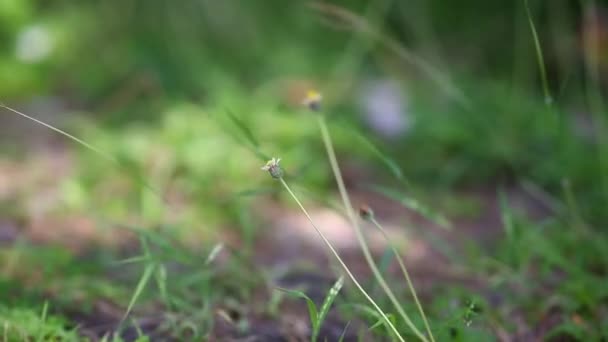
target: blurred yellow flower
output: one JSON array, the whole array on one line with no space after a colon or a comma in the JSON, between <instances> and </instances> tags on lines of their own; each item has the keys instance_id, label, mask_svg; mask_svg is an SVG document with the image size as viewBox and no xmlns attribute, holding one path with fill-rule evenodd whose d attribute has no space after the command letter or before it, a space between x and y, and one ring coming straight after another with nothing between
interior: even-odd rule
<instances>
[{"instance_id":1,"label":"blurred yellow flower","mask_svg":"<svg viewBox=\"0 0 608 342\"><path fill-rule=\"evenodd\" d=\"M303 104L313 111L320 111L321 107L322 95L318 92L314 90L309 90L306 95L303 101Z\"/></svg>"}]
</instances>

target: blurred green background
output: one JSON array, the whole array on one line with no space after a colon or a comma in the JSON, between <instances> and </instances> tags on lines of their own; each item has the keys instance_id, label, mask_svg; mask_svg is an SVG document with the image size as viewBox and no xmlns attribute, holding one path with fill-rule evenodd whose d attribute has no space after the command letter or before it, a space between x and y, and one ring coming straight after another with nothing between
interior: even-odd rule
<instances>
[{"instance_id":1,"label":"blurred green background","mask_svg":"<svg viewBox=\"0 0 608 342\"><path fill-rule=\"evenodd\" d=\"M69 117L95 123L96 131L86 136L102 148L139 163L162 145L172 150L169 170L182 167L196 177L187 177L191 191L207 187L213 173L221 172L225 180L240 182L253 169L240 164L242 149L229 147L222 122L230 112L244 122L262 141L265 152L281 155L295 167L312 164L302 175L326 186L325 168L308 155L320 153L313 123L297 112L298 97L307 86L324 92L341 156L365 158L365 149L353 148L352 131L362 132L401 166L407 176L430 187L469 184L500 184L528 180L555 194L561 193L563 179L567 179L578 199L587 203L580 208L590 220L605 219L607 181L601 79L606 66L605 10L601 2L531 1L529 5L544 57L548 86L545 94L524 1L481 2L472 0L450 5L440 1L339 1L330 3L267 1L183 1L176 3L169 1L55 1L51 2L4 0L0 6L2 51L0 57L2 99L6 104L51 103L57 111L74 113Z\"/></svg>"},{"instance_id":2,"label":"blurred green background","mask_svg":"<svg viewBox=\"0 0 608 342\"><path fill-rule=\"evenodd\" d=\"M596 276L606 275L605 226L608 221L608 129L604 99L608 61L608 1L539 1L421 0L329 1L145 0L69 1L1 0L0 9L0 102L68 131L117 159L118 167L90 150L71 148L70 176L58 179L60 192L46 214L59 217L81 212L104 221L155 227L172 222L184 236L221 234L220 227L234 227L250 221L257 195L270 193L280 200L284 196L259 168L269 156L281 157L290 177L310 197L324 202L335 189L315 121L300 104L307 90L316 89L324 95L323 108L351 189L363 188L362 180L381 179L386 186L406 184L406 193L450 217L474 215L480 206L458 198L459 194L486 188L494 198L501 190L521 189L533 192L548 208L551 221L538 224L523 218L514 225L523 231L493 239L494 257L524 275L540 259L578 279L576 289L564 289L567 312L588 316L599 327L607 315L593 312L596 305L605 305L606 295L599 288ZM0 117L0 150L4 160L26 160L40 151L52 154L55 145L64 150L69 143L4 108ZM2 197L0 217L28 222L32 212L25 199L37 196L35 184ZM236 229L246 242L259 232L259 226ZM534 249L540 239L549 241L538 254L513 250ZM532 291L524 296L524 306L538 294ZM487 265L478 267L479 272L498 272ZM158 198L158 194L173 205L170 210ZM571 335L585 334L568 325ZM482 251L468 251L474 259ZM586 294L584 287L598 289Z\"/></svg>"}]
</instances>

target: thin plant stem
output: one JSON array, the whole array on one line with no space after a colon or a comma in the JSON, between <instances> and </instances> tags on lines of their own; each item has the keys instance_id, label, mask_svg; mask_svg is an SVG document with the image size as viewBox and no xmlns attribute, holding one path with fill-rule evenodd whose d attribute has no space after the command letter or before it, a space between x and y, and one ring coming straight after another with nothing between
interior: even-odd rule
<instances>
[{"instance_id":1,"label":"thin plant stem","mask_svg":"<svg viewBox=\"0 0 608 342\"><path fill-rule=\"evenodd\" d=\"M7 106L0 102L0 108L3 108L25 118L45 127L73 141L109 161L119 168L124 168L120 161L108 153L67 132L22 112ZM140 177L137 177L136 182L143 187L155 195L163 204L167 204L162 194L145 180Z\"/></svg>"},{"instance_id":2,"label":"thin plant stem","mask_svg":"<svg viewBox=\"0 0 608 342\"><path fill-rule=\"evenodd\" d=\"M283 186L289 193L296 202L320 237L338 261L344 270L358 289L380 315L385 322L400 341L404 341L400 334L382 310L363 288L356 279L337 252L325 236L316 225L307 211L293 192L283 178L278 178Z\"/></svg>"},{"instance_id":3,"label":"thin plant stem","mask_svg":"<svg viewBox=\"0 0 608 342\"><path fill-rule=\"evenodd\" d=\"M539 37L532 15L528 0L524 0L524 5L529 25L533 40L536 53L537 61L541 79L544 97L544 101L547 109L550 113L552 110L555 119L557 138L560 138L563 133L563 119L558 111L553 108L552 105L554 100L550 90L545 63L544 56Z\"/></svg>"},{"instance_id":4,"label":"thin plant stem","mask_svg":"<svg viewBox=\"0 0 608 342\"><path fill-rule=\"evenodd\" d=\"M312 3L311 7L320 13L332 19L332 22L340 23L349 29L360 34L373 43L378 43L406 62L411 64L419 69L444 92L452 99L456 101L463 107L468 109L471 106L470 101L466 96L451 80L446 74L423 58L415 54L396 40L383 32L379 29L375 29L365 17L356 14L342 7L318 1Z\"/></svg>"},{"instance_id":5,"label":"thin plant stem","mask_svg":"<svg viewBox=\"0 0 608 342\"><path fill-rule=\"evenodd\" d=\"M552 105L553 100L550 92L544 60L543 53L540 42L538 34L532 16L528 0L524 0L524 4L528 21L533 39L535 48L538 66L539 67L545 100L545 104L548 106Z\"/></svg>"},{"instance_id":6,"label":"thin plant stem","mask_svg":"<svg viewBox=\"0 0 608 342\"><path fill-rule=\"evenodd\" d=\"M399 302L379 271L374 261L364 237L357 218L352 207L349 197L344 184L328 130L325 118L322 114L317 114L317 117L323 139L328 155L332 170L336 179L340 194L349 219L354 228L360 246L363 252L364 256L376 279L397 310L408 326L420 340L427 342L428 340L413 323L401 306Z\"/></svg>"},{"instance_id":7,"label":"thin plant stem","mask_svg":"<svg viewBox=\"0 0 608 342\"><path fill-rule=\"evenodd\" d=\"M73 135L33 117L0 103L0 107L10 111L25 118L43 126L60 134L72 140L90 150L108 160L114 163L120 165L117 159L98 148Z\"/></svg>"},{"instance_id":8,"label":"thin plant stem","mask_svg":"<svg viewBox=\"0 0 608 342\"><path fill-rule=\"evenodd\" d=\"M421 305L414 287L408 272L398 251L394 244L391 241L386 231L378 221L372 216L369 220L378 228L383 235L387 241L394 254L397 261L401 269L410 291L415 301L417 307L423 320L426 329L428 334L431 341L434 341L434 338L424 311Z\"/></svg>"}]
</instances>

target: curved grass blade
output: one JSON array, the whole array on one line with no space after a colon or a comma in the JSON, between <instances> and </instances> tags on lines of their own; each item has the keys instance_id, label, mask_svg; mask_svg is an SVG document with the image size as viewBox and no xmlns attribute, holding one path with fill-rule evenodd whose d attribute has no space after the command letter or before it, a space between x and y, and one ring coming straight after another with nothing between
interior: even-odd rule
<instances>
[{"instance_id":1,"label":"curved grass blade","mask_svg":"<svg viewBox=\"0 0 608 342\"><path fill-rule=\"evenodd\" d=\"M378 313L373 309L365 305L361 304L347 304L357 310L362 312L378 320L367 329L370 331L376 329L379 325L384 325L387 330L387 333L390 334L390 331L386 323ZM389 320L395 325L396 318L394 314L388 313L386 315Z\"/></svg>"},{"instance_id":2,"label":"curved grass blade","mask_svg":"<svg viewBox=\"0 0 608 342\"><path fill-rule=\"evenodd\" d=\"M445 216L429 208L413 198L405 195L395 190L383 186L375 185L370 185L369 188L373 191L383 195L398 202L405 207L425 217L445 229L451 229L451 225Z\"/></svg>"},{"instance_id":3,"label":"curved grass blade","mask_svg":"<svg viewBox=\"0 0 608 342\"><path fill-rule=\"evenodd\" d=\"M408 183L404 176L403 172L396 162L386 155L379 149L367 138L360 133L352 129L353 136L359 141L359 143L374 155L387 167L396 179L407 184Z\"/></svg>"},{"instance_id":4,"label":"curved grass blade","mask_svg":"<svg viewBox=\"0 0 608 342\"><path fill-rule=\"evenodd\" d=\"M127 167L123 162L110 154L97 147L92 145L81 139L65 131L55 127L29 115L7 106L0 102L0 107L10 111L18 115L45 127L59 134L64 136L100 156L112 163L120 169L125 170L135 179L136 183L152 193L164 204L166 204L166 200L159 191L150 184L144 177L132 174L132 168Z\"/></svg>"},{"instance_id":5,"label":"curved grass blade","mask_svg":"<svg viewBox=\"0 0 608 342\"><path fill-rule=\"evenodd\" d=\"M0 107L4 108L14 113L34 122L43 126L60 134L81 145L108 160L114 163L119 164L118 160L109 154L102 150L67 132L53 126L33 117L0 103Z\"/></svg>"},{"instance_id":6,"label":"curved grass blade","mask_svg":"<svg viewBox=\"0 0 608 342\"><path fill-rule=\"evenodd\" d=\"M379 317L378 316L378 320L372 325L368 328L369 331L373 330L379 326L384 323L382 319ZM395 320L395 316L392 314L387 314L388 318L392 321L394 322Z\"/></svg>"},{"instance_id":7,"label":"curved grass blade","mask_svg":"<svg viewBox=\"0 0 608 342\"><path fill-rule=\"evenodd\" d=\"M316 305L312 299L303 292L298 290L293 290L277 287L276 289L280 290L293 297L300 298L305 300L308 308L311 325L313 331L316 331L318 328L318 320L319 316L318 311Z\"/></svg>"},{"instance_id":8,"label":"curved grass blade","mask_svg":"<svg viewBox=\"0 0 608 342\"><path fill-rule=\"evenodd\" d=\"M261 146L260 145L257 139L249 127L244 123L242 119L235 115L231 110L227 110L227 112L228 116L233 123L239 130L243 135L249 142L252 146L257 147Z\"/></svg>"},{"instance_id":9,"label":"curved grass blade","mask_svg":"<svg viewBox=\"0 0 608 342\"><path fill-rule=\"evenodd\" d=\"M145 255L138 255L140 256L136 256L120 260L117 261L116 264L121 264L121 265L134 263L138 263L148 261L150 260L149 256Z\"/></svg>"},{"instance_id":10,"label":"curved grass blade","mask_svg":"<svg viewBox=\"0 0 608 342\"><path fill-rule=\"evenodd\" d=\"M258 140L255 136L253 132L241 118L234 114L231 110L227 110L227 115L230 120L235 128L239 131L240 137L234 137L237 139L242 141L240 143L246 146L255 154L262 160L269 160L270 156L262 152L260 148L260 144ZM241 140L245 140L244 142Z\"/></svg>"}]
</instances>

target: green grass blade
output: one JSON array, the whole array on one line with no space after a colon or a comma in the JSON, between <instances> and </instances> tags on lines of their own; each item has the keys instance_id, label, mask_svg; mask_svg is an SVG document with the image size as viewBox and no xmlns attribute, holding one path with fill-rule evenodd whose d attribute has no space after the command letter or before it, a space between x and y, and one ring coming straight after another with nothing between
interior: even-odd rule
<instances>
[{"instance_id":1,"label":"green grass blade","mask_svg":"<svg viewBox=\"0 0 608 342\"><path fill-rule=\"evenodd\" d=\"M277 188L269 187L260 187L256 188L248 189L233 193L228 200L229 201L236 200L237 198L244 197L253 197L266 194L273 194L278 192L279 191L275 189Z\"/></svg>"},{"instance_id":2,"label":"green grass blade","mask_svg":"<svg viewBox=\"0 0 608 342\"><path fill-rule=\"evenodd\" d=\"M278 287L277 289L284 292L289 295L296 298L300 298L305 300L308 308L312 331L317 331L318 327L319 317L318 311L314 302L311 298L307 296L304 292L296 290L292 290Z\"/></svg>"},{"instance_id":3,"label":"green grass blade","mask_svg":"<svg viewBox=\"0 0 608 342\"><path fill-rule=\"evenodd\" d=\"M104 158L108 160L118 164L118 161L113 157L107 153L102 150L67 132L53 126L33 117L0 103L0 107L4 108L14 113L43 126L60 134L77 143Z\"/></svg>"},{"instance_id":4,"label":"green grass blade","mask_svg":"<svg viewBox=\"0 0 608 342\"><path fill-rule=\"evenodd\" d=\"M266 161L271 157L261 151L259 142L252 131L243 120L236 115L231 111L227 109L227 115L233 125L237 130L240 134L237 136L232 132L233 137L243 145L244 145L260 158L260 159Z\"/></svg>"},{"instance_id":5,"label":"green grass blade","mask_svg":"<svg viewBox=\"0 0 608 342\"><path fill-rule=\"evenodd\" d=\"M379 326L384 323L382 319L379 316L377 320L377 321L367 329L371 331L377 328ZM390 320L394 322L395 320L395 316L392 314L387 314L387 316Z\"/></svg>"},{"instance_id":6,"label":"green grass blade","mask_svg":"<svg viewBox=\"0 0 608 342\"><path fill-rule=\"evenodd\" d=\"M350 321L349 321L344 328L343 331L338 340L338 342L343 342L347 331L349 326L350 326Z\"/></svg>"},{"instance_id":7,"label":"green grass blade","mask_svg":"<svg viewBox=\"0 0 608 342\"><path fill-rule=\"evenodd\" d=\"M128 305L127 309L121 321L121 325L131 312L134 305L137 300L141 295L146 286L154 272L156 266L153 262L145 266L145 268Z\"/></svg>"},{"instance_id":8,"label":"green grass blade","mask_svg":"<svg viewBox=\"0 0 608 342\"><path fill-rule=\"evenodd\" d=\"M45 300L44 303L41 315L41 319L40 319L43 324L46 320L48 315L48 311L49 305L48 300Z\"/></svg>"},{"instance_id":9,"label":"green grass blade","mask_svg":"<svg viewBox=\"0 0 608 342\"><path fill-rule=\"evenodd\" d=\"M390 335L390 331L387 325L385 320L374 310L366 305L358 304L350 304L347 306L352 306L353 308L366 314L372 317L377 319L377 321L367 329L370 331L375 329L380 325L384 324L387 331ZM387 313L386 315L389 321L394 324L395 320L395 314Z\"/></svg>"},{"instance_id":10,"label":"green grass blade","mask_svg":"<svg viewBox=\"0 0 608 342\"><path fill-rule=\"evenodd\" d=\"M231 111L227 109L227 114L232 123L236 126L250 144L255 147L259 147L260 146L259 142L255 136L250 128L246 125L244 121L237 116Z\"/></svg>"},{"instance_id":11,"label":"green grass blade","mask_svg":"<svg viewBox=\"0 0 608 342\"><path fill-rule=\"evenodd\" d=\"M119 227L135 233L139 236L141 246L144 254L138 257L158 260L163 258L168 258L186 264L201 263L205 260L193 260L193 254L189 253L188 249L182 248L176 245L177 242L169 235L170 231L166 230L162 231L147 229L126 225L119 225ZM150 250L150 244L151 245L155 246L154 259Z\"/></svg>"},{"instance_id":12,"label":"green grass blade","mask_svg":"<svg viewBox=\"0 0 608 342\"><path fill-rule=\"evenodd\" d=\"M340 277L334 284L330 289L320 309L318 317L318 321L316 325L316 329L313 331L312 340L316 341L317 338L320 331L321 326L327 315L335 299L339 293L344 283L344 277L340 275Z\"/></svg>"},{"instance_id":13,"label":"green grass blade","mask_svg":"<svg viewBox=\"0 0 608 342\"><path fill-rule=\"evenodd\" d=\"M384 237L388 243L394 255L394 256L398 263L411 293L412 297L413 297L424 324L427 331L428 337L432 342L436 341L435 340L433 335L425 313L420 302L414 286L412 282L408 272L397 248L391 241L386 231L378 221L372 216L369 220L379 229Z\"/></svg>"},{"instance_id":14,"label":"green grass blade","mask_svg":"<svg viewBox=\"0 0 608 342\"><path fill-rule=\"evenodd\" d=\"M413 198L405 195L395 190L383 186L375 185L368 186L371 190L383 195L398 202L405 207L419 214L435 223L445 229L450 229L451 225L445 216L429 208Z\"/></svg>"},{"instance_id":15,"label":"green grass blade","mask_svg":"<svg viewBox=\"0 0 608 342\"><path fill-rule=\"evenodd\" d=\"M397 180L407 183L407 181L405 180L403 172L397 163L385 154L377 147L367 138L358 132L354 130L351 131L356 140L358 140L361 145L376 157L387 167Z\"/></svg>"},{"instance_id":16,"label":"green grass blade","mask_svg":"<svg viewBox=\"0 0 608 342\"><path fill-rule=\"evenodd\" d=\"M543 86L543 90L545 98L545 103L550 106L553 100L549 88L544 60L543 53L538 35L532 16L528 0L524 0L524 4L528 21L533 38L534 42L538 65L540 70L541 78Z\"/></svg>"},{"instance_id":17,"label":"green grass blade","mask_svg":"<svg viewBox=\"0 0 608 342\"><path fill-rule=\"evenodd\" d=\"M160 293L160 296L167 306L168 307L170 306L170 302L168 293L167 284L167 272L166 268L163 264L159 264L156 270L155 275L156 282Z\"/></svg>"},{"instance_id":18,"label":"green grass blade","mask_svg":"<svg viewBox=\"0 0 608 342\"><path fill-rule=\"evenodd\" d=\"M89 150L102 157L113 164L120 169L129 170L121 161L103 150L90 144L83 140L67 132L17 110L0 103L0 107L10 111L20 116L32 121L66 137ZM131 174L136 183L152 193L165 205L165 200L160 192L155 188L143 177Z\"/></svg>"},{"instance_id":19,"label":"green grass blade","mask_svg":"<svg viewBox=\"0 0 608 342\"><path fill-rule=\"evenodd\" d=\"M507 197L503 191L499 191L499 203L500 209L501 219L506 236L509 243L513 243L515 236L515 228L512 211L508 203Z\"/></svg>"},{"instance_id":20,"label":"green grass blade","mask_svg":"<svg viewBox=\"0 0 608 342\"><path fill-rule=\"evenodd\" d=\"M318 114L317 117L319 127L326 150L331 168L338 187L343 204L350 222L354 229L357 240L367 263L371 270L376 280L380 285L388 297L395 308L407 324L416 334L422 340L426 342L426 338L420 332L407 315L402 306L378 269L369 249L367 242L353 208L340 169L325 118L322 114ZM395 327L393 323L386 318L384 313L365 291L360 291L367 297L369 302L376 308L387 324L395 333L395 337L402 341L403 339ZM347 272L356 284L358 284L348 269L344 267ZM331 245L327 241L326 244Z\"/></svg>"},{"instance_id":21,"label":"green grass blade","mask_svg":"<svg viewBox=\"0 0 608 342\"><path fill-rule=\"evenodd\" d=\"M391 262L393 257L393 252L388 248L386 248L383 253L378 263L378 269L379 271L382 275L386 275ZM371 293L375 294L378 290L379 289L379 285L375 282L371 285L370 289L370 293Z\"/></svg>"},{"instance_id":22,"label":"green grass blade","mask_svg":"<svg viewBox=\"0 0 608 342\"><path fill-rule=\"evenodd\" d=\"M44 303L42 310L40 321L42 325L44 325L47 319L48 314L48 310L49 306L48 300L45 300ZM39 334L37 338L38 341L43 341L45 338L44 333L45 333L44 329L41 328L39 332Z\"/></svg>"},{"instance_id":23,"label":"green grass blade","mask_svg":"<svg viewBox=\"0 0 608 342\"><path fill-rule=\"evenodd\" d=\"M116 264L126 264L137 263L147 261L149 261L149 256L145 255L138 255L140 256L136 256L120 260L117 261Z\"/></svg>"}]
</instances>

